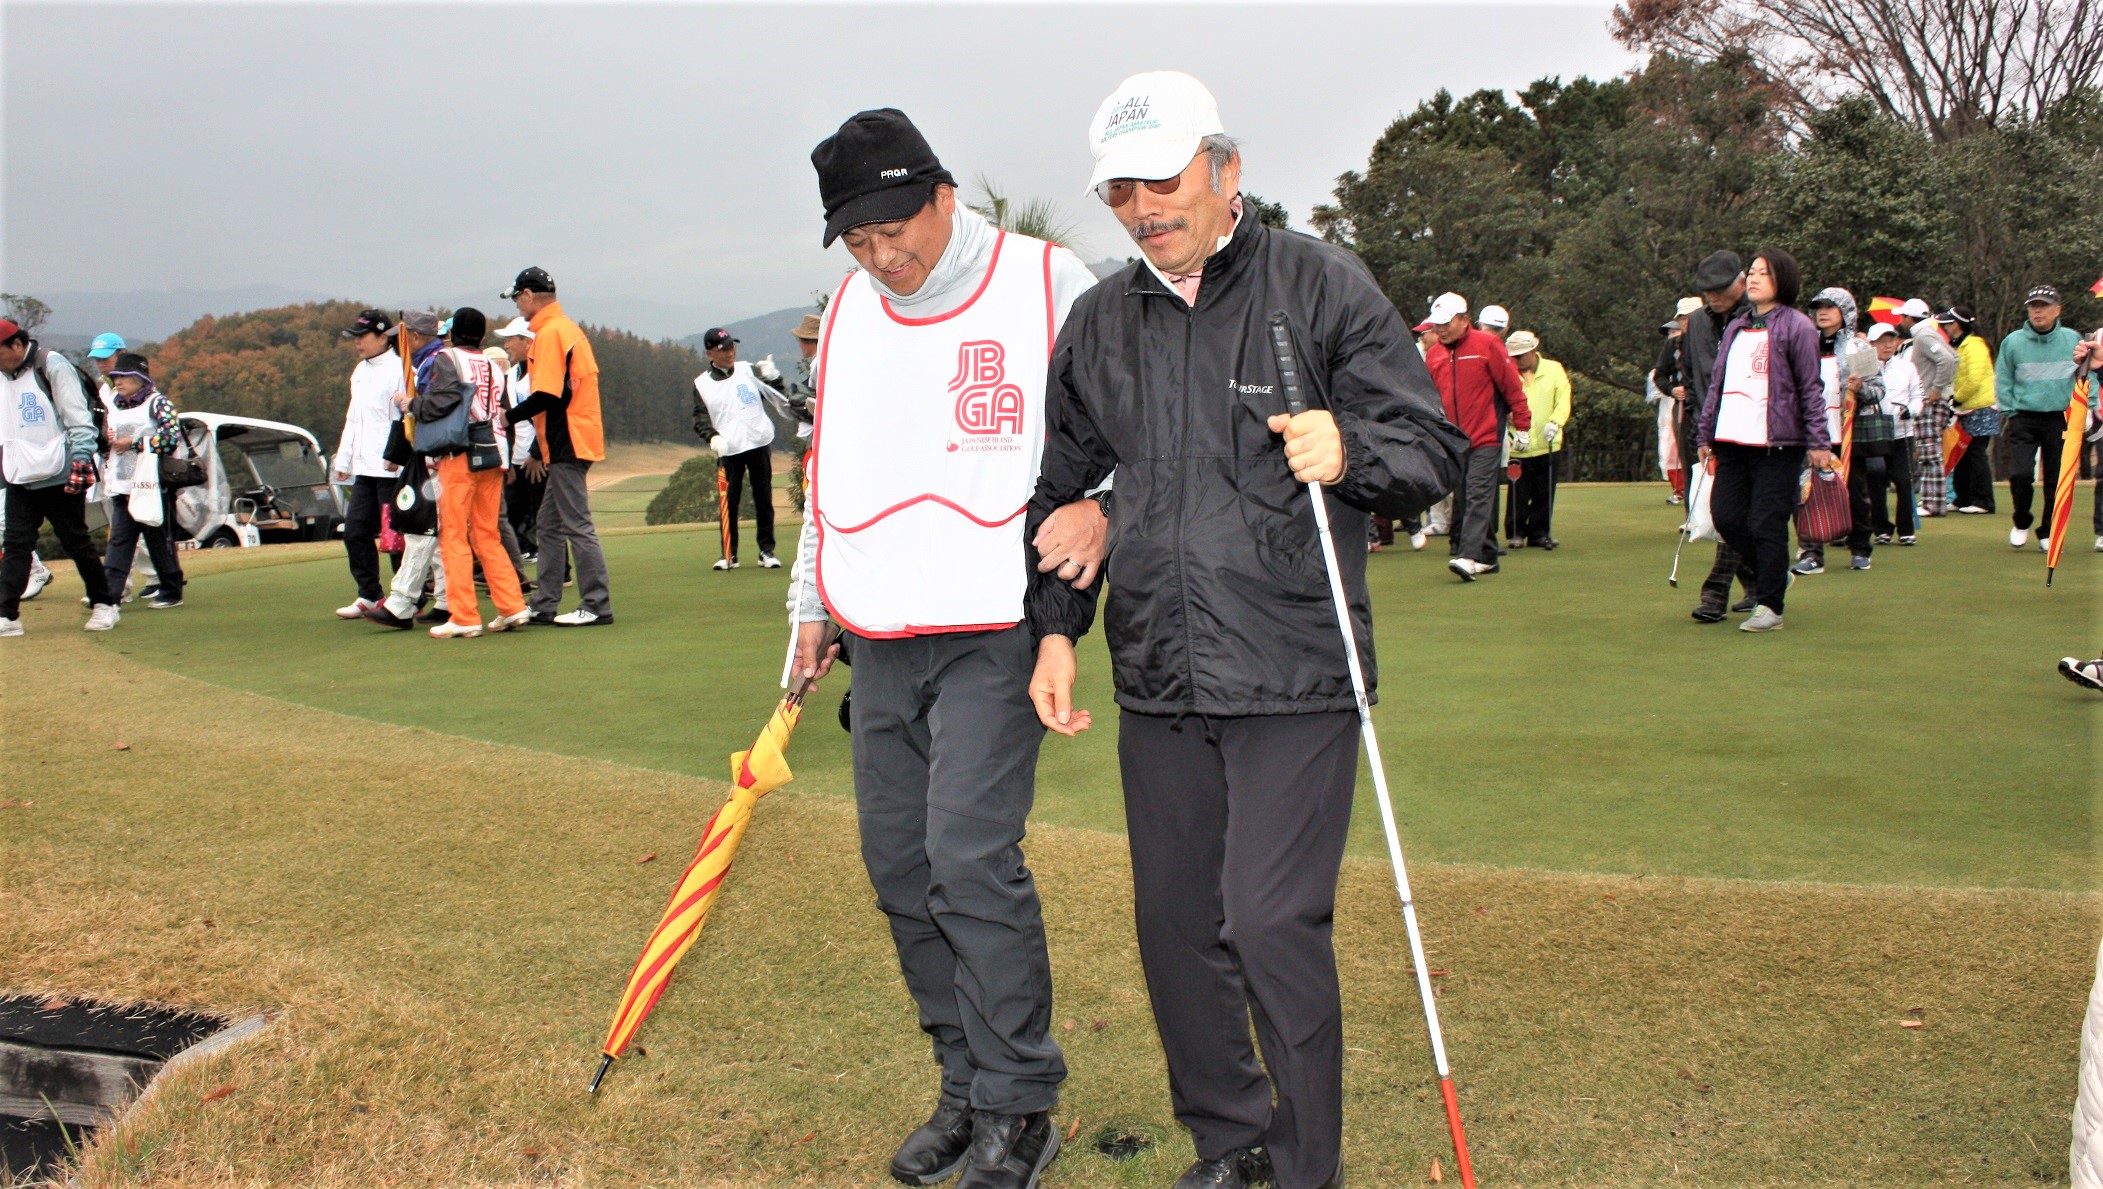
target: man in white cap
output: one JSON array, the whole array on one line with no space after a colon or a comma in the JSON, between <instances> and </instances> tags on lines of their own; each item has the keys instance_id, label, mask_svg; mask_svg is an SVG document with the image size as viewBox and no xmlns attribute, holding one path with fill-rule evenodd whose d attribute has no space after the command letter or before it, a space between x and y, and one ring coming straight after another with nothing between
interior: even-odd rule
<instances>
[{"instance_id":1,"label":"man in white cap","mask_svg":"<svg viewBox=\"0 0 2103 1189\"><path fill-rule=\"evenodd\" d=\"M1330 922L1358 764L1356 703L1305 484L1327 484L1342 575L1369 684L1375 675L1365 571L1368 512L1405 519L1441 497L1457 479L1465 438L1447 422L1408 329L1355 254L1303 235L1265 228L1238 193L1243 161L1204 85L1181 72L1152 72L1128 78L1099 108L1090 131L1094 190L1137 243L1142 257L1076 301L1051 363L1044 462L1030 517L1046 516L1116 470L1107 637L1120 715L1119 744L1140 951L1178 1119L1192 1131L1197 1160L1176 1183L1179 1189L1235 1189L1274 1178L1280 1189L1341 1185L1342 1021ZM1031 597L1042 640L1031 690L1041 722L1064 735L1087 727L1089 712L1073 707L1074 641L1092 623L1096 591L1040 575ZM1288 316L1311 408L1288 416L1268 323L1274 310Z\"/></svg>"},{"instance_id":2,"label":"man in white cap","mask_svg":"<svg viewBox=\"0 0 2103 1189\"><path fill-rule=\"evenodd\" d=\"M1949 403L1954 391L1959 358L1927 302L1918 297L1907 300L1897 311L1900 331L1910 339L1914 365L1920 376L1923 400L1920 420L1914 427L1914 488L1924 517L1942 517L1948 512L1950 491L1943 451L1943 435L1952 418Z\"/></svg>"},{"instance_id":3,"label":"man in white cap","mask_svg":"<svg viewBox=\"0 0 2103 1189\"><path fill-rule=\"evenodd\" d=\"M547 469L531 419L511 423L510 430L513 438L505 491L505 515L525 561L537 561L539 547L537 527L539 509L544 492ZM515 408L531 396L531 383L528 371L530 352L535 336L524 316L517 316L495 332L510 366L506 378L508 406ZM529 592L534 588L521 569L522 587Z\"/></svg>"},{"instance_id":4,"label":"man in white cap","mask_svg":"<svg viewBox=\"0 0 2103 1189\"><path fill-rule=\"evenodd\" d=\"M827 303L820 335L808 506L791 593L797 673L813 679L827 671L827 614L851 635L853 767L864 863L891 930L904 979L942 1072L936 1110L895 1152L889 1173L906 1184L934 1185L962 1171L959 1189L1034 1189L1061 1140L1049 1117L1067 1070L1051 1031L1052 985L1040 903L1021 849L1042 735L1026 686L1037 648L1025 519L1044 442L1044 392L1053 336L1094 276L1070 251L997 228L956 200L954 180L904 112L884 109L857 113L812 152L826 217L824 245L841 240L859 265ZM1102 511L1077 495L1067 516L1094 525L1092 550L1050 543L1060 531L1040 532L1035 546L1066 580L1092 581L1100 558Z\"/></svg>"},{"instance_id":5,"label":"man in white cap","mask_svg":"<svg viewBox=\"0 0 2103 1189\"><path fill-rule=\"evenodd\" d=\"M1483 307L1476 319L1477 327L1502 342L1507 341L1510 324L1509 312L1502 305L1492 304Z\"/></svg>"},{"instance_id":6,"label":"man in white cap","mask_svg":"<svg viewBox=\"0 0 2103 1189\"><path fill-rule=\"evenodd\" d=\"M1450 291L1433 300L1429 314L1416 328L1433 332L1436 340L1423 357L1443 404L1445 416L1468 435L1470 444L1464 481L1455 494L1449 568L1466 583L1499 570L1496 537L1499 486L1507 448L1525 441L1532 422L1521 378L1501 339L1471 326L1465 297Z\"/></svg>"}]
</instances>

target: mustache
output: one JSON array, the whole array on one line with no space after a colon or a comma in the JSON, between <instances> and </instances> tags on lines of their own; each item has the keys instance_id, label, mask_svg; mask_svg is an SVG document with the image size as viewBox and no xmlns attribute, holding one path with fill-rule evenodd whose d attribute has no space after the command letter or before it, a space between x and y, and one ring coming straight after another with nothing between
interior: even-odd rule
<instances>
[{"instance_id":1,"label":"mustache","mask_svg":"<svg viewBox=\"0 0 2103 1189\"><path fill-rule=\"evenodd\" d=\"M1167 232L1188 229L1188 219L1178 218L1165 221L1143 221L1133 225L1129 233L1135 240Z\"/></svg>"}]
</instances>

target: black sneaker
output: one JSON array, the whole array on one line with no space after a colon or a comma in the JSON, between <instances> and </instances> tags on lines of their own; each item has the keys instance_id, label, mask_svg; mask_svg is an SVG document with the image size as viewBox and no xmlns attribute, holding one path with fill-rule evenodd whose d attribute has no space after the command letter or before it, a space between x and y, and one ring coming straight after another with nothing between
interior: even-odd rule
<instances>
[{"instance_id":1,"label":"black sneaker","mask_svg":"<svg viewBox=\"0 0 2103 1189\"><path fill-rule=\"evenodd\" d=\"M1882 532L1875 534L1873 539L1874 543L1880 545L1889 545L1893 543L1893 534L1888 532Z\"/></svg>"},{"instance_id":2,"label":"black sneaker","mask_svg":"<svg viewBox=\"0 0 2103 1189\"><path fill-rule=\"evenodd\" d=\"M450 622L450 613L448 608L434 606L417 616L415 622L428 625Z\"/></svg>"},{"instance_id":3,"label":"black sneaker","mask_svg":"<svg viewBox=\"0 0 2103 1189\"><path fill-rule=\"evenodd\" d=\"M163 592L157 587L153 594L147 597L147 605L149 609L166 609L182 606L184 601L181 592Z\"/></svg>"},{"instance_id":4,"label":"black sneaker","mask_svg":"<svg viewBox=\"0 0 2103 1189\"><path fill-rule=\"evenodd\" d=\"M973 1138L957 1189L1037 1189L1045 1168L1053 1161L1060 1147L1060 1138L1046 1111L1023 1115L1004 1115L981 1111L973 1112Z\"/></svg>"},{"instance_id":5,"label":"black sneaker","mask_svg":"<svg viewBox=\"0 0 2103 1189\"><path fill-rule=\"evenodd\" d=\"M1749 594L1737 602L1730 605L1729 610L1734 613L1750 613L1757 605L1757 597Z\"/></svg>"},{"instance_id":6,"label":"black sneaker","mask_svg":"<svg viewBox=\"0 0 2103 1189\"><path fill-rule=\"evenodd\" d=\"M956 1174L963 1164L973 1138L972 1113L967 1100L943 1093L930 1119L906 1138L891 1161L890 1173L895 1180L909 1185L926 1186L946 1181Z\"/></svg>"},{"instance_id":7,"label":"black sneaker","mask_svg":"<svg viewBox=\"0 0 2103 1189\"><path fill-rule=\"evenodd\" d=\"M394 615L386 607L385 603L381 602L366 608L363 613L364 618L379 625L400 630L407 630L415 626L415 620Z\"/></svg>"},{"instance_id":8,"label":"black sneaker","mask_svg":"<svg viewBox=\"0 0 2103 1189\"><path fill-rule=\"evenodd\" d=\"M555 625L556 613L552 612L534 612L528 622L533 625L550 626Z\"/></svg>"},{"instance_id":9,"label":"black sneaker","mask_svg":"<svg viewBox=\"0 0 2103 1189\"><path fill-rule=\"evenodd\" d=\"M1273 1171L1267 1152L1261 1148L1239 1148L1217 1159L1199 1159L1174 1182L1173 1189L1245 1189L1249 1186L1270 1184L1273 1179Z\"/></svg>"},{"instance_id":10,"label":"black sneaker","mask_svg":"<svg viewBox=\"0 0 2103 1189\"><path fill-rule=\"evenodd\" d=\"M1713 601L1705 598L1690 613L1690 617L1701 623L1719 623L1726 617L1726 606L1720 601Z\"/></svg>"},{"instance_id":11,"label":"black sneaker","mask_svg":"<svg viewBox=\"0 0 2103 1189\"><path fill-rule=\"evenodd\" d=\"M161 586L157 583L148 586L137 593L137 599L151 601L160 595Z\"/></svg>"}]
</instances>

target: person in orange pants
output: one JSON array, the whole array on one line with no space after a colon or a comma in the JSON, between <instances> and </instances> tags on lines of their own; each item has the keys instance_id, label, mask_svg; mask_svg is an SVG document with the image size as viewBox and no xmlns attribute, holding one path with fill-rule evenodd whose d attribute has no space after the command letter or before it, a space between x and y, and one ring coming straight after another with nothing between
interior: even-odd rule
<instances>
[{"instance_id":1,"label":"person in orange pants","mask_svg":"<svg viewBox=\"0 0 2103 1189\"><path fill-rule=\"evenodd\" d=\"M466 403L469 425L489 424L496 440L490 456L499 462L486 470L473 470L468 449L456 449L436 456L439 483L439 547L449 596L450 620L429 629L432 638L478 637L484 630L474 583L474 563L479 561L498 615L487 627L496 633L522 626L530 619L516 572L502 543L500 527L505 461L509 454L504 429L504 385L502 376L480 349L486 330L486 316L471 307L454 312L449 333L450 349L438 353L411 409L421 426L437 427Z\"/></svg>"}]
</instances>

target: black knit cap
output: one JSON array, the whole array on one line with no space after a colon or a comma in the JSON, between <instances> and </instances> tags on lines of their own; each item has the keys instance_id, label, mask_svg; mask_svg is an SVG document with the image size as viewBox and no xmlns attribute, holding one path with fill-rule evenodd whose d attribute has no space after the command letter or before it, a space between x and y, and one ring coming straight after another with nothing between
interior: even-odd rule
<instances>
[{"instance_id":1,"label":"black knit cap","mask_svg":"<svg viewBox=\"0 0 2103 1189\"><path fill-rule=\"evenodd\" d=\"M132 352L121 352L114 358L111 375L128 374L151 380L149 361L142 355Z\"/></svg>"},{"instance_id":2,"label":"black knit cap","mask_svg":"<svg viewBox=\"0 0 2103 1189\"><path fill-rule=\"evenodd\" d=\"M487 318L481 311L472 307L461 307L454 312L450 321L448 336L454 344L465 346L481 346L487 332Z\"/></svg>"},{"instance_id":3,"label":"black knit cap","mask_svg":"<svg viewBox=\"0 0 2103 1189\"><path fill-rule=\"evenodd\" d=\"M902 111L888 108L858 112L812 151L811 160L818 176L826 223L822 243L828 247L844 231L866 224L900 221L916 214L928 203L936 184L956 185L954 177L943 167L920 132Z\"/></svg>"}]
</instances>

